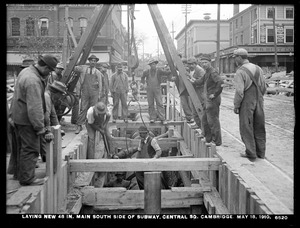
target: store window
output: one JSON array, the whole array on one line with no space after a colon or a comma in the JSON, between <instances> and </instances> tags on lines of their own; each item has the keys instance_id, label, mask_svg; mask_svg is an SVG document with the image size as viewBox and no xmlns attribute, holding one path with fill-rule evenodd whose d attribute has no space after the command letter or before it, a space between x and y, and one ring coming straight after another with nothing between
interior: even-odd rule
<instances>
[{"instance_id":1,"label":"store window","mask_svg":"<svg viewBox=\"0 0 300 228\"><path fill-rule=\"evenodd\" d=\"M20 19L18 18L12 18L11 20L12 30L12 34L10 35L15 36L20 36Z\"/></svg>"}]
</instances>

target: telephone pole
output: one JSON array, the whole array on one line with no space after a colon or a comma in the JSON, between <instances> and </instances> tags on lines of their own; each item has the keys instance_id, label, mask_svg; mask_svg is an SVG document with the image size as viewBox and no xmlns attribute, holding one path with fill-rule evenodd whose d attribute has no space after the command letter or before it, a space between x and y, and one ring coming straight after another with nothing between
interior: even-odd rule
<instances>
[{"instance_id":1,"label":"telephone pole","mask_svg":"<svg viewBox=\"0 0 300 228\"><path fill-rule=\"evenodd\" d=\"M187 14L191 12L191 4L183 4L182 7L183 12L185 15L185 42L184 46L185 44L184 49L185 47L184 57L187 58Z\"/></svg>"},{"instance_id":2,"label":"telephone pole","mask_svg":"<svg viewBox=\"0 0 300 228\"><path fill-rule=\"evenodd\" d=\"M174 33L177 31L174 31L174 22L172 20L172 31L169 33L172 33L172 38L174 43Z\"/></svg>"}]
</instances>

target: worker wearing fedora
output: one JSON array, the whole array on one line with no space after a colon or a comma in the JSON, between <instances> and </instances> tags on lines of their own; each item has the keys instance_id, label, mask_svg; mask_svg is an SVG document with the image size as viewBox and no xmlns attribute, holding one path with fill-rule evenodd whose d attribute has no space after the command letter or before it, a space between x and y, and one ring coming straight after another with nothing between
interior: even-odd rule
<instances>
[{"instance_id":1,"label":"worker wearing fedora","mask_svg":"<svg viewBox=\"0 0 300 228\"><path fill-rule=\"evenodd\" d=\"M95 149L95 141L96 131L98 131L103 135L108 136L108 128L107 124L109 121L111 116L109 112L107 110L106 105L102 102L97 102L94 106L90 107L87 112L87 119L86 126L88 135L88 139L87 158L90 159L97 159L101 158ZM107 151L108 154L110 152L108 151ZM109 150L109 148L105 148L107 149Z\"/></svg>"},{"instance_id":2,"label":"worker wearing fedora","mask_svg":"<svg viewBox=\"0 0 300 228\"><path fill-rule=\"evenodd\" d=\"M122 111L121 112L121 119L124 119L125 122L127 122L128 109L127 104L127 95L129 90L128 79L128 75L124 72L123 71L123 67L122 63L118 63L117 66L117 72L115 73L111 76L110 85L110 91L112 95L113 101L113 108L112 112L113 118L113 122L115 122L117 118L118 120L118 115L119 101L121 100Z\"/></svg>"},{"instance_id":3,"label":"worker wearing fedora","mask_svg":"<svg viewBox=\"0 0 300 228\"><path fill-rule=\"evenodd\" d=\"M265 121L263 97L266 92L266 84L262 69L258 66L249 62L247 50L241 48L234 50L233 55L236 64L239 68L237 70L233 80L235 89L234 104L234 113L239 115L239 125L241 138L246 148L245 153L241 153L241 156L249 159L253 161L258 157L263 159L265 157L266 145L266 138Z\"/></svg>"},{"instance_id":4,"label":"worker wearing fedora","mask_svg":"<svg viewBox=\"0 0 300 228\"><path fill-rule=\"evenodd\" d=\"M147 63L150 67L150 69L145 70L141 78L141 87L146 89L147 93L147 99L149 108L148 109L149 114L150 118L150 122L153 123L157 118L158 117L160 121L164 124L166 124L164 106L163 106L161 89L160 84L161 86L162 78L165 76L171 79L172 74L171 71L166 71L160 68L157 68L158 61L154 59L152 59ZM154 105L154 104L154 100L156 104L156 109ZM146 87L145 85L146 82Z\"/></svg>"},{"instance_id":5,"label":"worker wearing fedora","mask_svg":"<svg viewBox=\"0 0 300 228\"><path fill-rule=\"evenodd\" d=\"M46 84L46 79L50 72L54 70L58 62L54 56L50 55L41 55L36 64L23 69L19 74L16 84L13 98L11 106L11 114L12 122L19 137L19 146L18 151L19 155L17 159L18 169L17 178L21 185L30 185L43 184L44 180L42 179L37 179L35 175L35 169L38 159L40 148L40 141L47 131L46 132L44 114L46 110L46 104L44 95Z\"/></svg>"},{"instance_id":6,"label":"worker wearing fedora","mask_svg":"<svg viewBox=\"0 0 300 228\"><path fill-rule=\"evenodd\" d=\"M79 82L77 85L76 90L78 90L81 95L81 110L78 116L77 123L76 122L77 126L75 133L76 134L77 134L82 130L82 126L85 122L86 120L86 116L87 112L90 107L95 105L98 101L100 101L102 90L102 78L103 76L101 72L96 68L96 63L100 60L95 55L91 55L88 59L89 61L89 65L85 65L75 66L73 71L77 71L81 73L80 75Z\"/></svg>"}]
</instances>

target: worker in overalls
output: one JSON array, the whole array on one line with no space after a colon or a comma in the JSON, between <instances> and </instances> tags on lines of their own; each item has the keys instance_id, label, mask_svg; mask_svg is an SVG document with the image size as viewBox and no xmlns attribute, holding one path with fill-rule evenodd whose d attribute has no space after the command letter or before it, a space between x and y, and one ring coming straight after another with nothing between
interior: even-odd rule
<instances>
[{"instance_id":1,"label":"worker in overalls","mask_svg":"<svg viewBox=\"0 0 300 228\"><path fill-rule=\"evenodd\" d=\"M157 68L158 61L154 59L151 59L148 64L151 68L143 72L143 74L141 78L141 88L145 88L147 92L147 99L149 108L148 109L150 119L150 123L154 123L158 117L159 120L164 124L166 124L165 117L165 112L162 100L162 95L160 85L161 87L162 77L165 76L170 80L172 76L172 72L170 70L166 71L160 68ZM154 104L154 100L156 104L156 108L155 108ZM145 82L147 83L145 86Z\"/></svg>"},{"instance_id":2,"label":"worker in overalls","mask_svg":"<svg viewBox=\"0 0 300 228\"><path fill-rule=\"evenodd\" d=\"M233 51L233 56L238 67L233 81L235 89L234 104L234 113L239 115L239 125L241 138L244 143L246 148L245 153L241 153L241 156L249 159L253 161L257 158L265 158L266 142L265 118L264 111L264 107L263 96L266 92L266 84L262 69L258 66L249 62L248 57L248 52L242 48Z\"/></svg>"},{"instance_id":3,"label":"worker in overalls","mask_svg":"<svg viewBox=\"0 0 300 228\"><path fill-rule=\"evenodd\" d=\"M90 65L86 65L75 66L73 71L77 71L81 73L80 75L79 82L81 93L81 110L78 116L77 123L77 127L75 133L76 134L77 134L82 130L82 126L85 122L86 120L86 116L87 112L90 107L95 105L98 101L100 101L102 86L102 80L103 74L95 67L96 63L100 60L95 55L92 55L88 58Z\"/></svg>"},{"instance_id":4,"label":"worker in overalls","mask_svg":"<svg viewBox=\"0 0 300 228\"><path fill-rule=\"evenodd\" d=\"M200 86L204 85L204 99L205 97L203 108L203 112L201 120L203 129L201 129L207 143L213 143L217 146L220 146L222 144L221 129L219 118L219 113L221 101L221 93L223 88L222 85L224 83L222 79L219 75L216 69L211 66L211 59L209 55L203 55L201 58L201 64L205 70L205 74L202 78L198 79L193 78L189 80L195 85Z\"/></svg>"},{"instance_id":5,"label":"worker in overalls","mask_svg":"<svg viewBox=\"0 0 300 228\"><path fill-rule=\"evenodd\" d=\"M117 66L117 72L115 73L111 76L111 80L109 84L110 86L110 90L112 95L113 101L113 111L112 109L113 120L114 124L118 118L118 114L119 102L121 100L122 111L121 112L121 119L123 119L126 123L128 122L127 118L128 112L127 99L127 95L129 90L128 79L128 75L124 72L123 71L123 67L122 63L118 63Z\"/></svg>"}]
</instances>

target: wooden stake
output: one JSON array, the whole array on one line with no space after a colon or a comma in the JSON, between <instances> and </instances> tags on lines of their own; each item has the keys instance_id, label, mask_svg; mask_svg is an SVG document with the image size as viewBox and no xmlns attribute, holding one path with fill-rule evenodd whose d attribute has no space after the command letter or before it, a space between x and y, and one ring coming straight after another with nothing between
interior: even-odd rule
<instances>
[{"instance_id":1,"label":"wooden stake","mask_svg":"<svg viewBox=\"0 0 300 228\"><path fill-rule=\"evenodd\" d=\"M145 187L144 191L144 208L145 214L160 214L161 210L161 172L145 172L144 175L144 183Z\"/></svg>"}]
</instances>

